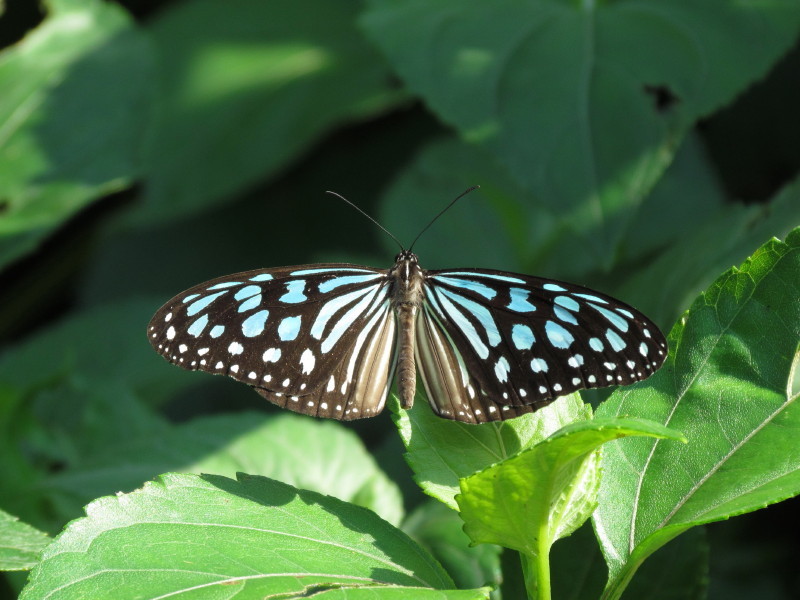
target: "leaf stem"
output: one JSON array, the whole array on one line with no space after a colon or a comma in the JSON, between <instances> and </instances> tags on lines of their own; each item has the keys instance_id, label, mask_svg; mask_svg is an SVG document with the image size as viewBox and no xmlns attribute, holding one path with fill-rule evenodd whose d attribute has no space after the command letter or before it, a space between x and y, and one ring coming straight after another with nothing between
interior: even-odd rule
<instances>
[{"instance_id":1,"label":"leaf stem","mask_svg":"<svg viewBox=\"0 0 800 600\"><path fill-rule=\"evenodd\" d=\"M545 543L539 543L539 552L535 555L520 552L523 574L528 600L551 600L551 587L549 563L549 546Z\"/></svg>"}]
</instances>

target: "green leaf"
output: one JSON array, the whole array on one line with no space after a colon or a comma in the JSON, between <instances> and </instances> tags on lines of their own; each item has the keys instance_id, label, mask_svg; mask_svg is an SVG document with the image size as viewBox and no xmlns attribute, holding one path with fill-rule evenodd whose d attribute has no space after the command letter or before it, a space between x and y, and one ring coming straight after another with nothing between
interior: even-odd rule
<instances>
[{"instance_id":1,"label":"green leaf","mask_svg":"<svg viewBox=\"0 0 800 600\"><path fill-rule=\"evenodd\" d=\"M710 114L759 78L795 43L800 21L800 7L791 0L763 3L732 3L726 0L703 1L575 2L499 0L491 3L444 0L437 2L372 0L362 23L373 42L382 49L407 85L465 138L485 144L541 200L582 227L589 220L601 233L582 237L585 247L609 257L631 222L633 212L669 164L682 136L699 117Z\"/></svg>"},{"instance_id":2,"label":"green leaf","mask_svg":"<svg viewBox=\"0 0 800 600\"><path fill-rule=\"evenodd\" d=\"M46 534L19 520L0 509L0 570L5 571L27 570L38 564L40 551L48 545L51 540Z\"/></svg>"},{"instance_id":3,"label":"green leaf","mask_svg":"<svg viewBox=\"0 0 800 600\"><path fill-rule=\"evenodd\" d=\"M655 422L620 418L584 420L567 425L542 442L502 462L461 480L461 493L456 497L465 530L474 543L494 543L534 556L546 556L553 542L572 533L587 520L596 506L596 497L599 484L599 447L606 442L627 436L645 436L681 440L681 435Z\"/></svg>"},{"instance_id":4,"label":"green leaf","mask_svg":"<svg viewBox=\"0 0 800 600\"><path fill-rule=\"evenodd\" d=\"M615 392L597 411L601 416L633 415L662 422L683 432L691 442L684 446L643 439L607 446L599 508L593 518L611 574L605 598L618 598L640 563L660 546L694 525L725 519L793 496L800 492L800 415L793 380L800 358L800 229L796 229L782 242L775 239L765 244L740 267L725 272L695 302L669 335L671 352L664 367L644 384Z\"/></svg>"},{"instance_id":5,"label":"green leaf","mask_svg":"<svg viewBox=\"0 0 800 600\"><path fill-rule=\"evenodd\" d=\"M87 517L71 523L44 552L21 596L22 600L86 598L148 598L184 594L188 597L251 599L281 594L299 596L342 586L375 588L380 586L452 589L452 581L436 562L407 536L365 509L261 477L241 476L238 481L215 476L169 474L131 494L102 498L87 506Z\"/></svg>"},{"instance_id":6,"label":"green leaf","mask_svg":"<svg viewBox=\"0 0 800 600\"><path fill-rule=\"evenodd\" d=\"M55 226L95 199L127 186L139 173L138 158L145 124L150 110L149 97L152 72L152 51L147 39L135 28L125 11L115 4L96 0L48 0L46 20L21 42L0 54L0 172L0 236Z\"/></svg>"},{"instance_id":7,"label":"green leaf","mask_svg":"<svg viewBox=\"0 0 800 600\"><path fill-rule=\"evenodd\" d=\"M348 120L370 116L390 105L399 96L388 88L389 75L383 62L353 26L358 2L317 0L310 2L239 0L235 9L214 0L196 0L172 5L151 22L150 29L161 57L161 85L160 108L146 154L148 186L138 219L158 219L199 210L224 200L286 167L321 136Z\"/></svg>"},{"instance_id":8,"label":"green leaf","mask_svg":"<svg viewBox=\"0 0 800 600\"><path fill-rule=\"evenodd\" d=\"M457 512L440 503L429 500L416 509L403 524L402 529L422 545L438 560L453 578L457 586L462 589L475 588L489 584L498 586L504 577L500 569L500 547L488 544L470 547L470 540L463 530L463 522Z\"/></svg>"},{"instance_id":9,"label":"green leaf","mask_svg":"<svg viewBox=\"0 0 800 600\"><path fill-rule=\"evenodd\" d=\"M84 458L73 467L48 478L43 485L48 492L66 495L73 506L115 491L134 489L164 470L233 476L238 472L266 476L297 487L322 493L369 508L391 523L398 524L403 516L402 498L396 485L386 477L357 436L337 423L288 414L266 417L252 412L201 418L160 432L158 436L146 432L133 439L121 439L119 444L105 448L103 452Z\"/></svg>"},{"instance_id":10,"label":"green leaf","mask_svg":"<svg viewBox=\"0 0 800 600\"><path fill-rule=\"evenodd\" d=\"M391 398L389 404L393 412L393 418L407 450L406 459L414 473L414 479L425 492L457 511L457 504L454 498L459 491L459 480L517 453L524 448L542 440L568 423L591 416L591 408L583 404L577 394L563 397L539 411L506 421L474 425L445 420L435 415L430 408L425 397L418 393L413 409L400 411L396 398Z\"/></svg>"}]
</instances>

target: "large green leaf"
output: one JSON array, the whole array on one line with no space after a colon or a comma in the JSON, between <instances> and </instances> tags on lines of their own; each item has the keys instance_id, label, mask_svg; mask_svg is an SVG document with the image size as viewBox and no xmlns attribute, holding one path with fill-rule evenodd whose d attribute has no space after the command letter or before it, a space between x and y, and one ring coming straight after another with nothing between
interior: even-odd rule
<instances>
[{"instance_id":1,"label":"large green leaf","mask_svg":"<svg viewBox=\"0 0 800 600\"><path fill-rule=\"evenodd\" d=\"M396 485L385 476L357 436L337 423L290 414L267 416L251 413L199 418L185 424L161 430L157 436L147 432L108 445L102 453L84 457L69 469L49 477L42 485L46 492L67 496L72 506L115 491L132 490L164 470L233 476L238 472L266 476L297 487L323 493L369 508L391 523L398 524L403 516L402 499Z\"/></svg>"},{"instance_id":2,"label":"large green leaf","mask_svg":"<svg viewBox=\"0 0 800 600\"><path fill-rule=\"evenodd\" d=\"M180 594L198 598L262 598L280 594L299 596L338 587L418 587L445 590L453 587L452 581L433 558L404 534L365 509L261 477L241 476L237 482L223 477L169 474L131 494L102 498L87 506L87 517L71 523L45 551L21 597L26 600L81 598L149 598Z\"/></svg>"},{"instance_id":3,"label":"large green leaf","mask_svg":"<svg viewBox=\"0 0 800 600\"><path fill-rule=\"evenodd\" d=\"M441 419L432 412L424 396L418 394L413 409L401 411L395 397L390 400L393 417L407 450L406 459L414 472L414 479L425 492L454 509L458 509L454 497L459 491L459 480L513 455L528 446L537 443L567 424L578 420L590 418L592 409L584 404L576 393L561 398L539 411L506 421L474 425Z\"/></svg>"},{"instance_id":4,"label":"large green leaf","mask_svg":"<svg viewBox=\"0 0 800 600\"><path fill-rule=\"evenodd\" d=\"M605 597L617 599L642 561L661 546L690 527L751 511L800 493L800 404L795 401L800 393L795 378L800 355L800 229L793 230L784 242L774 240L765 244L739 268L730 269L703 293L670 333L670 355L663 369L634 391L619 390L597 410L601 416L632 415L657 420L682 431L690 442L685 446L643 439L607 445L599 508L593 518L611 574Z\"/></svg>"},{"instance_id":5,"label":"large green leaf","mask_svg":"<svg viewBox=\"0 0 800 600\"><path fill-rule=\"evenodd\" d=\"M0 509L0 571L9 571L30 569L38 562L40 553L48 544L51 540L46 534L19 520Z\"/></svg>"},{"instance_id":6,"label":"large green leaf","mask_svg":"<svg viewBox=\"0 0 800 600\"><path fill-rule=\"evenodd\" d=\"M135 28L127 14L116 4L94 0L47 0L48 14L44 22L21 42L0 54L0 178L0 236L56 225L90 202L110 192L127 186L139 173L138 159L142 137L150 110L152 52L146 37ZM17 254L25 248L18 248L11 254Z\"/></svg>"},{"instance_id":7,"label":"large green leaf","mask_svg":"<svg viewBox=\"0 0 800 600\"><path fill-rule=\"evenodd\" d=\"M160 13L150 26L160 59L160 108L146 154L147 174L146 202L138 216L142 218L161 218L197 210L225 199L285 167L324 134L345 121L370 115L384 108L398 96L390 90L386 67L354 26L358 2L316 0L311 2L239 0L234 7L212 0L177 3ZM272 200L285 203L286 197Z\"/></svg>"},{"instance_id":8,"label":"large green leaf","mask_svg":"<svg viewBox=\"0 0 800 600\"><path fill-rule=\"evenodd\" d=\"M361 24L411 89L423 97L429 106L466 138L486 144L539 199L572 220L586 247L607 256L622 238L636 208L669 163L683 135L696 119L719 108L764 74L795 41L800 23L800 6L792 0L763 3L733 3L728 0L631 0L620 2L566 2L559 0L468 2L457 0L395 2L389 0L372 0ZM585 223L592 225L590 235L585 235Z\"/></svg>"}]
</instances>

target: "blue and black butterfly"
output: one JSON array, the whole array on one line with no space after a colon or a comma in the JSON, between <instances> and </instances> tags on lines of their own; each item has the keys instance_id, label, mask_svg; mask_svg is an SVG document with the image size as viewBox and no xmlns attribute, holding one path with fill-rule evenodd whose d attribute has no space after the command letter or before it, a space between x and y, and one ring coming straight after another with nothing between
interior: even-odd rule
<instances>
[{"instance_id":1,"label":"blue and black butterfly","mask_svg":"<svg viewBox=\"0 0 800 600\"><path fill-rule=\"evenodd\" d=\"M402 250L389 270L339 263L292 266L249 271L214 279L179 294L158 310L148 325L148 340L166 359L182 368L226 375L247 384L272 403L302 414L344 420L372 417L382 411L396 372L398 394L405 409L413 405L418 370L433 411L444 418L470 423L504 420L534 411L575 390L629 384L650 377L664 362L668 345L653 322L626 304L593 290L563 282L507 272L471 268L425 271L412 250Z\"/></svg>"}]
</instances>

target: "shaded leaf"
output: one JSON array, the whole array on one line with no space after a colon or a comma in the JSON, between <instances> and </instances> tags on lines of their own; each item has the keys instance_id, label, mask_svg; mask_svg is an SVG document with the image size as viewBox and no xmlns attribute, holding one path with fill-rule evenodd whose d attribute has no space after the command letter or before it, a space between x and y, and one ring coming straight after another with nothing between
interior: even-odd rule
<instances>
[{"instance_id":1,"label":"shaded leaf","mask_svg":"<svg viewBox=\"0 0 800 600\"><path fill-rule=\"evenodd\" d=\"M640 563L655 550L693 525L720 520L783 500L800 492L800 447L795 443L800 433L800 412L792 382L800 356L800 229L795 229L784 242L772 239L742 265L723 274L697 299L669 336L671 352L664 368L638 387L616 391L598 410L599 416L634 415L659 421L684 432L690 443L684 446L643 439L607 446L599 506L593 520L611 573L605 598L618 598Z\"/></svg>"},{"instance_id":2,"label":"shaded leaf","mask_svg":"<svg viewBox=\"0 0 800 600\"><path fill-rule=\"evenodd\" d=\"M393 412L393 417L407 450L406 459L413 471L415 480L425 492L456 511L457 505L454 497L459 491L459 480L513 455L532 444L542 440L566 424L581 419L586 419L591 415L590 408L584 405L577 394L562 397L543 409L506 421L475 425L443 420L431 411L424 396L418 394L412 410L400 410L395 397L390 398L389 405Z\"/></svg>"},{"instance_id":3,"label":"shaded leaf","mask_svg":"<svg viewBox=\"0 0 800 600\"><path fill-rule=\"evenodd\" d=\"M205 597L261 598L277 594L296 595L338 587L387 586L449 589L453 583L433 559L407 536L367 510L265 478L245 476L236 481L221 477L169 474L131 494L102 498L87 506L87 517L71 523L43 553L40 565L35 568L21 598L128 598L159 597L172 594L199 594Z\"/></svg>"},{"instance_id":4,"label":"shaded leaf","mask_svg":"<svg viewBox=\"0 0 800 600\"><path fill-rule=\"evenodd\" d=\"M463 530L463 522L457 512L438 502L428 500L414 511L403 524L402 529L429 551L443 566L453 578L457 586L462 589L477 588L483 585L499 585L503 578L500 568L500 556L501 548L488 544L470 546L470 540Z\"/></svg>"},{"instance_id":5,"label":"shaded leaf","mask_svg":"<svg viewBox=\"0 0 800 600\"><path fill-rule=\"evenodd\" d=\"M207 208L284 168L324 134L345 121L368 116L389 106L397 96L388 88L388 73L382 61L356 30L353 23L358 2L308 2L240 0L234 9L213 0L200 0L171 5L149 25L160 56L160 109L146 153L147 175L146 203L137 214L136 219L160 219Z\"/></svg>"},{"instance_id":6,"label":"shaded leaf","mask_svg":"<svg viewBox=\"0 0 800 600\"><path fill-rule=\"evenodd\" d=\"M139 173L138 159L144 128L150 109L150 79L153 69L151 46L119 6L98 0L48 0L48 18L21 42L0 54L0 86L4 91L0 99L0 236L32 230L37 238L42 228L55 226L90 202L110 192L125 188ZM18 246L4 252L19 255L31 241L16 237Z\"/></svg>"},{"instance_id":7,"label":"shaded leaf","mask_svg":"<svg viewBox=\"0 0 800 600\"><path fill-rule=\"evenodd\" d=\"M29 570L38 563L40 551L50 543L51 538L44 533L0 510L0 571Z\"/></svg>"},{"instance_id":8,"label":"shaded leaf","mask_svg":"<svg viewBox=\"0 0 800 600\"><path fill-rule=\"evenodd\" d=\"M510 0L488 3L448 0L439 2L372 0L362 22L372 41L383 50L401 77L444 121L457 127L463 137L485 144L542 201L582 226L588 221L601 231L581 238L587 250L610 256L630 223L633 212L669 164L682 136L698 117L710 114L767 72L771 65L795 42L800 22L800 7L790 0L767 3L732 3L721 0L700 3L686 0L665 3L655 0L614 3L569 3L540 0L523 4ZM760 40L751 45L742 40Z\"/></svg>"},{"instance_id":9,"label":"shaded leaf","mask_svg":"<svg viewBox=\"0 0 800 600\"><path fill-rule=\"evenodd\" d=\"M396 485L385 476L357 436L337 423L288 414L267 417L252 412L201 418L162 431L157 436L145 433L134 439L120 439L120 443L107 447L102 454L86 457L72 468L48 478L44 485L50 493L66 494L73 505L120 490L132 490L164 470L232 476L239 472L266 476L297 487L322 493L369 508L394 524L399 523L403 516L402 499Z\"/></svg>"}]
</instances>

